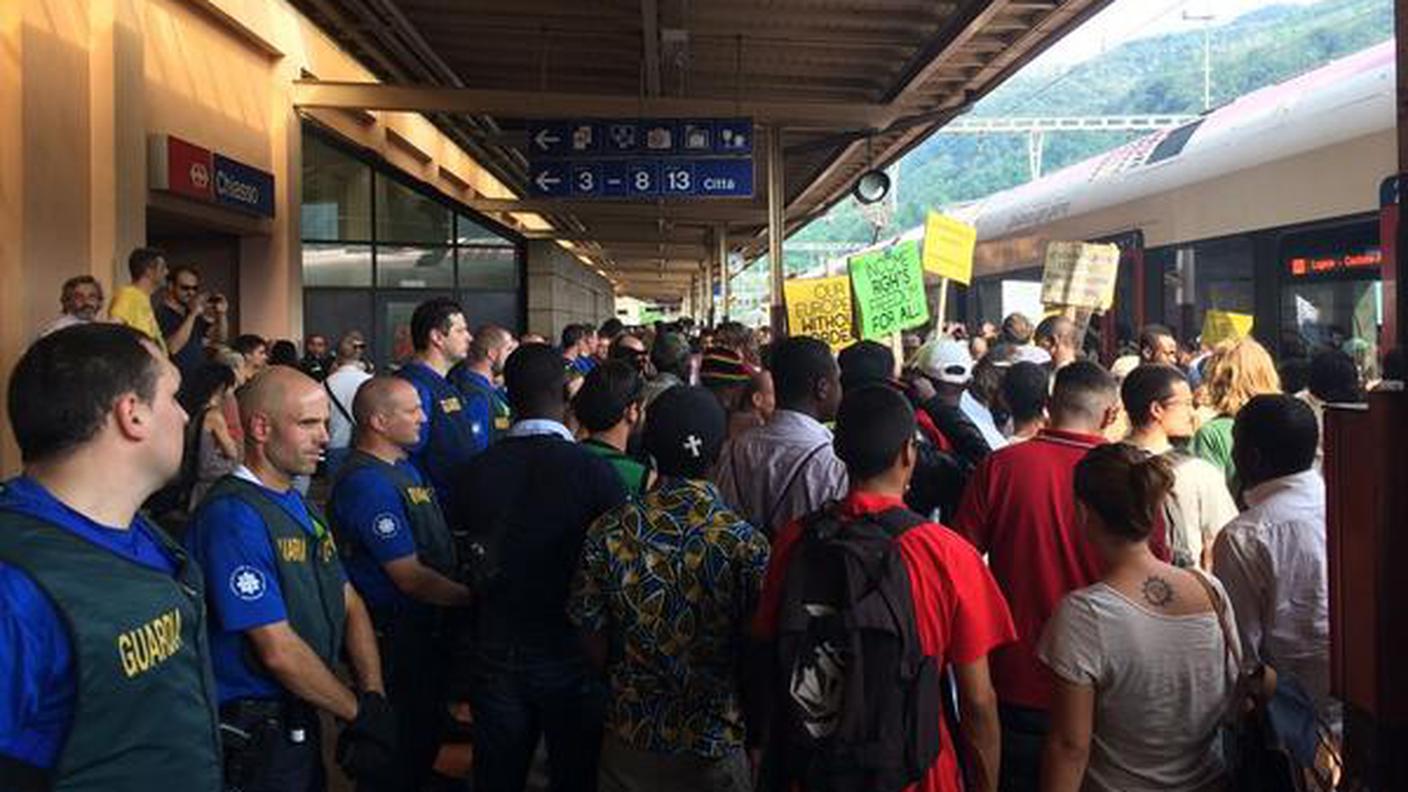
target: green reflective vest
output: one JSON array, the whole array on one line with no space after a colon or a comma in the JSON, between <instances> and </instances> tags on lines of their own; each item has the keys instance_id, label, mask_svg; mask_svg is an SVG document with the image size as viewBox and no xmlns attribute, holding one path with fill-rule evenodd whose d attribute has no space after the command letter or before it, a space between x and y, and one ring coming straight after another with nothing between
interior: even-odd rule
<instances>
[{"instance_id":1,"label":"green reflective vest","mask_svg":"<svg viewBox=\"0 0 1408 792\"><path fill-rule=\"evenodd\" d=\"M310 504L304 503L318 533L312 537L299 521L265 492L262 487L234 475L227 475L216 482L205 497L206 503L224 497L234 497L257 512L267 531L275 559L280 588L291 629L331 668L336 664L342 644L346 615L344 587L345 580L331 532L327 530L325 521ZM251 649L246 658L253 668L262 667Z\"/></svg>"},{"instance_id":2,"label":"green reflective vest","mask_svg":"<svg viewBox=\"0 0 1408 792\"><path fill-rule=\"evenodd\" d=\"M23 571L50 600L65 624L77 677L72 723L53 772L53 790L67 792L146 792L159 788L217 792L222 784L215 684L211 675L203 581L198 568L187 555L157 528L150 532L177 563L177 576L130 561L46 521L14 512L0 512L0 562Z\"/></svg>"}]
</instances>

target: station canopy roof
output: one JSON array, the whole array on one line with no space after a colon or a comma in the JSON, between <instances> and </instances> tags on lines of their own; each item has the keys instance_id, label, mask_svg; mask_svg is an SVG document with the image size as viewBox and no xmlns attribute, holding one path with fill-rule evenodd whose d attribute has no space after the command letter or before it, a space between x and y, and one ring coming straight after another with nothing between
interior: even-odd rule
<instances>
[{"instance_id":1,"label":"station canopy roof","mask_svg":"<svg viewBox=\"0 0 1408 792\"><path fill-rule=\"evenodd\" d=\"M528 233L570 242L618 284L618 292L646 299L679 299L717 249L713 234L726 229L729 250L751 256L766 252L767 210L765 145L754 145L755 197L630 200L531 198L528 125L535 119L751 117L760 143L782 128L786 228L792 232L847 195L857 175L896 160L1110 0L293 0L296 6L377 74L381 85L304 81L296 97L300 106L424 112L523 199L473 199L470 205L487 213L534 212L550 220L555 230Z\"/></svg>"}]
</instances>

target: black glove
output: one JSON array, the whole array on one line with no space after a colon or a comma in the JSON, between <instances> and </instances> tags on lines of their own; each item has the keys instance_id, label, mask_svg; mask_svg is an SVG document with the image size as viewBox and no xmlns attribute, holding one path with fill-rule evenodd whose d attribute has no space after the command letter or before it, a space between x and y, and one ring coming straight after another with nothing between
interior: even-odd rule
<instances>
[{"instance_id":1,"label":"black glove","mask_svg":"<svg viewBox=\"0 0 1408 792\"><path fill-rule=\"evenodd\" d=\"M393 764L396 752L397 732L395 715L385 697L378 693L367 692L361 695L356 718L343 729L336 746L336 761L348 776L357 779L387 778L394 773Z\"/></svg>"}]
</instances>

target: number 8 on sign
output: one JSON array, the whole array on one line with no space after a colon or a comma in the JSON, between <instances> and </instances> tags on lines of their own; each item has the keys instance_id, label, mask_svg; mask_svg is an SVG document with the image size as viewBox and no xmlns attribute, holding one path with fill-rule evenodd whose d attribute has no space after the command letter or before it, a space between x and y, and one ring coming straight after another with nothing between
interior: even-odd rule
<instances>
[{"instance_id":1,"label":"number 8 on sign","mask_svg":"<svg viewBox=\"0 0 1408 792\"><path fill-rule=\"evenodd\" d=\"M659 171L655 163L634 163L628 168L627 180L631 193L637 195L652 195L659 193L658 177Z\"/></svg>"}]
</instances>

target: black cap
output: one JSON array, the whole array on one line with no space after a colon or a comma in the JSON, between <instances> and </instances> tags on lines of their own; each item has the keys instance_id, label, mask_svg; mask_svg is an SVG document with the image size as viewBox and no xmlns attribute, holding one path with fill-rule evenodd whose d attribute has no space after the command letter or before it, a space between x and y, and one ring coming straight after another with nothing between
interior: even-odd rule
<instances>
[{"instance_id":1,"label":"black cap","mask_svg":"<svg viewBox=\"0 0 1408 792\"><path fill-rule=\"evenodd\" d=\"M873 341L863 340L846 347L838 354L838 363L840 370L840 379L843 391L849 391L862 386L872 384L892 384L894 372L894 355L891 348Z\"/></svg>"},{"instance_id":2,"label":"black cap","mask_svg":"<svg viewBox=\"0 0 1408 792\"><path fill-rule=\"evenodd\" d=\"M664 391L648 406L644 436L644 448L654 459L661 475L696 479L706 478L718 456L726 436L726 420L724 412L717 399L708 389L696 386L677 386Z\"/></svg>"}]
</instances>

